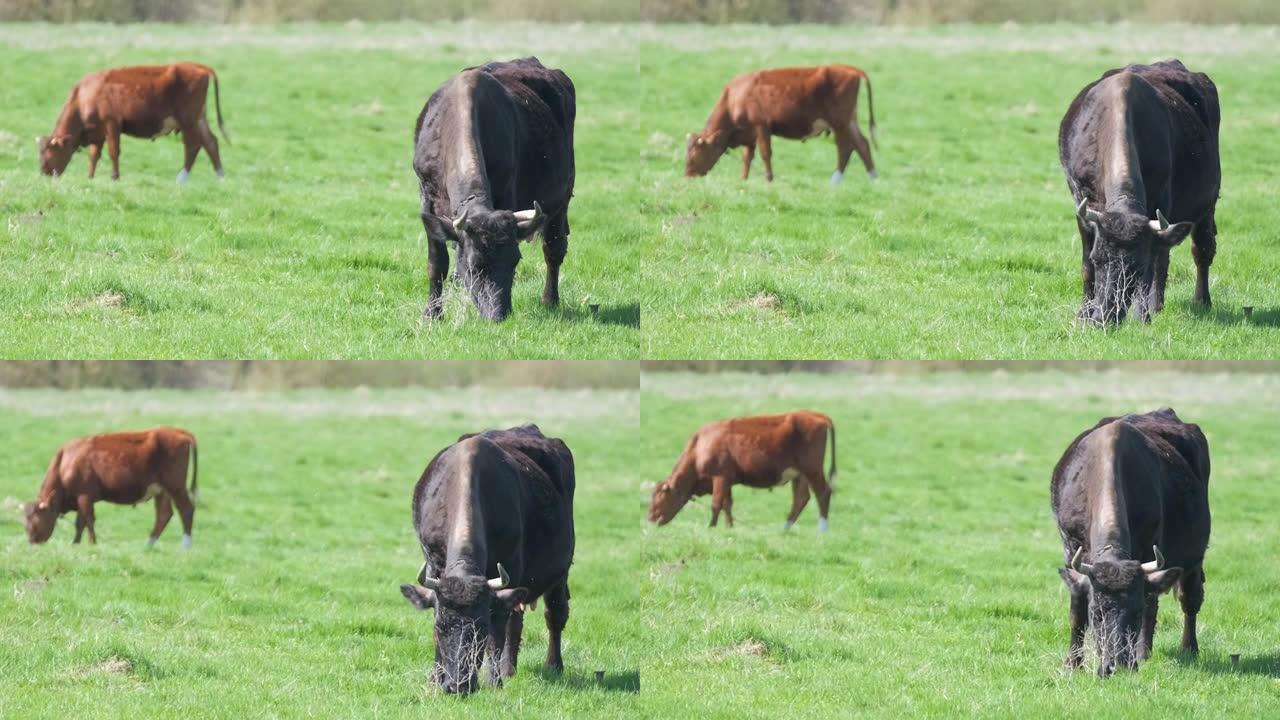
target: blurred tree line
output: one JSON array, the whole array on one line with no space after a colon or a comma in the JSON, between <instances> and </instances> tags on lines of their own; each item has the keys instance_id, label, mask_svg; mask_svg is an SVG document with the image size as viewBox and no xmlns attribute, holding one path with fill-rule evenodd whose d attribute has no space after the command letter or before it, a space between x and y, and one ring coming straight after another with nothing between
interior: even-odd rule
<instances>
[{"instance_id":1,"label":"blurred tree line","mask_svg":"<svg viewBox=\"0 0 1280 720\"><path fill-rule=\"evenodd\" d=\"M425 362L403 361L13 361L0 363L0 387L48 387L68 389L95 387L126 389L161 388L187 389L278 390L302 388L401 387L447 387L470 386L638 389L639 363L620 361L513 361L505 362L439 361Z\"/></svg>"},{"instance_id":2,"label":"blurred tree line","mask_svg":"<svg viewBox=\"0 0 1280 720\"><path fill-rule=\"evenodd\" d=\"M888 0L0 0L0 20L38 20L56 22L102 21L111 22L164 21L243 22L440 20L483 19L552 21L747 23L844 22L910 24L962 22L1146 21L1212 23L1280 23L1280 0Z\"/></svg>"}]
</instances>

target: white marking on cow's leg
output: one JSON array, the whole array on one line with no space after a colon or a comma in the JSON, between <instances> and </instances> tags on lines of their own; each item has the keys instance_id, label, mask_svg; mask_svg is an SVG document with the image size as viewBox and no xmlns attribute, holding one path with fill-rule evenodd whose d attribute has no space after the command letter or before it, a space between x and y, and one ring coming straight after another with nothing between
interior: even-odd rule
<instances>
[{"instance_id":1,"label":"white marking on cow's leg","mask_svg":"<svg viewBox=\"0 0 1280 720\"><path fill-rule=\"evenodd\" d=\"M189 171L184 167L178 174L176 180L177 184L184 184L187 182L189 175Z\"/></svg>"},{"instance_id":2,"label":"white marking on cow's leg","mask_svg":"<svg viewBox=\"0 0 1280 720\"><path fill-rule=\"evenodd\" d=\"M868 175L871 180L875 180L878 178L878 174L876 170L873 169L868 172Z\"/></svg>"},{"instance_id":3,"label":"white marking on cow's leg","mask_svg":"<svg viewBox=\"0 0 1280 720\"><path fill-rule=\"evenodd\" d=\"M843 173L837 169L832 175L830 181L832 185L836 185L840 184L843 178Z\"/></svg>"},{"instance_id":4,"label":"white marking on cow's leg","mask_svg":"<svg viewBox=\"0 0 1280 720\"><path fill-rule=\"evenodd\" d=\"M157 539L157 538L153 536L148 538L146 546L149 548L153 547Z\"/></svg>"},{"instance_id":5,"label":"white marking on cow's leg","mask_svg":"<svg viewBox=\"0 0 1280 720\"><path fill-rule=\"evenodd\" d=\"M182 538L181 545L182 549L186 550L191 548L192 542L192 537L188 534L184 534Z\"/></svg>"},{"instance_id":6,"label":"white marking on cow's leg","mask_svg":"<svg viewBox=\"0 0 1280 720\"><path fill-rule=\"evenodd\" d=\"M225 177L225 173L223 167L219 167L214 170L216 175L220 179Z\"/></svg>"},{"instance_id":7,"label":"white marking on cow's leg","mask_svg":"<svg viewBox=\"0 0 1280 720\"><path fill-rule=\"evenodd\" d=\"M828 532L828 518L820 518L818 524L818 528L819 532Z\"/></svg>"},{"instance_id":8,"label":"white marking on cow's leg","mask_svg":"<svg viewBox=\"0 0 1280 720\"><path fill-rule=\"evenodd\" d=\"M784 531L788 530L794 525L794 521L786 520L788 521L784 521Z\"/></svg>"}]
</instances>

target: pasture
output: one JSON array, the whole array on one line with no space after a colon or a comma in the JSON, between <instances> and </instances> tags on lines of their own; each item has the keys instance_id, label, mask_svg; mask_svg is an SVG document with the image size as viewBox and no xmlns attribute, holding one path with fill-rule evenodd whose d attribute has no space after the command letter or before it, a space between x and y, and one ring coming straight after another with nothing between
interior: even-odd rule
<instances>
[{"instance_id":1,"label":"pasture","mask_svg":"<svg viewBox=\"0 0 1280 720\"><path fill-rule=\"evenodd\" d=\"M642 56L643 98L631 125L645 130L638 184L654 227L644 236L642 313L648 358L1002 358L1271 358L1280 342L1280 252L1272 207L1278 189L1274 129L1280 109L1274 28L1024 25L927 29L861 27L713 28L684 30ZM1166 309L1148 327L1134 323L1106 332L1074 322L1081 298L1080 243L1057 150L1058 123L1077 92L1108 68L1175 56L1215 79L1221 95L1223 187L1218 210L1219 252L1210 274L1214 308L1207 313L1191 307L1194 275L1189 241L1173 251ZM686 133L700 131L725 82L751 68L828 63L857 64L871 76L881 145L873 153L881 179L871 184L855 155L841 187L829 186L836 153L831 138L773 142L775 182L767 186L758 156L749 182L740 181L741 150L729 152L707 178L691 182L681 177ZM859 104L860 126L868 132L865 88ZM1244 322L1242 306L1254 306L1252 322Z\"/></svg>"},{"instance_id":2,"label":"pasture","mask_svg":"<svg viewBox=\"0 0 1280 720\"><path fill-rule=\"evenodd\" d=\"M518 708L538 716L635 717L643 641L637 618L641 561L631 545L640 523L634 505L638 400L636 391L505 390L302 391L277 393L0 391L0 424L7 440L0 452L0 647L0 717L490 717ZM540 610L526 621L519 673L506 687L460 700L427 688L426 673L432 661L432 613L413 610L397 587L414 579L422 560L409 514L413 486L432 455L465 432L529 421L567 441L577 460L577 552L571 576L571 616L564 634L565 675L542 675L547 634ZM153 550L143 547L153 519L152 506L97 505L98 545L71 545L75 515L64 516L48 544L30 547L23 532L19 503L33 497L52 454L63 441L81 433L175 423L194 431L200 442L199 493L191 551L178 549L182 529L171 524ZM594 670L607 670L605 683L595 683Z\"/></svg>"},{"instance_id":3,"label":"pasture","mask_svg":"<svg viewBox=\"0 0 1280 720\"><path fill-rule=\"evenodd\" d=\"M542 60L564 66L577 82L581 111L575 134L579 163L569 253L561 271L561 307L549 310L538 303L545 271L540 242L523 246L510 321L496 325L480 319L457 282L447 285L445 316L432 324L420 322L427 296L426 239L418 214L418 184L411 166L414 123L427 98L442 81L465 66L554 46L535 32L516 32L502 48L486 44L478 28L295 26L260 29L196 26L0 26L0 60L6 79L0 91L0 252L0 355L10 358L632 358L640 351L639 257L636 249L644 223L625 172L618 173L619 148L637 149L621 111L632 97L632 65L598 62L599 52L544 51ZM183 158L178 137L122 140L120 182L111 183L108 163L91 182L83 150L58 180L39 175L34 136L49 133L73 83L94 68L182 60L207 63L220 74L223 109L232 143L220 140L228 178L219 183L202 153L186 186L173 184Z\"/></svg>"},{"instance_id":4,"label":"pasture","mask_svg":"<svg viewBox=\"0 0 1280 720\"><path fill-rule=\"evenodd\" d=\"M641 591L646 643L645 687L672 715L718 717L1135 717L1259 717L1273 714L1280 699L1280 606L1274 594L1280 575L1271 550L1280 541L1274 480L1280 472L1274 440L1279 430L1280 379L1273 375L1198 375L1138 370L1075 373L892 375L705 375L648 373L642 378L643 438L638 472L646 482L664 480L692 432L707 421L730 416L808 408L831 414L837 430L839 469L826 536L816 533L816 503L811 501L791 532L781 530L791 492L734 488L734 528L708 528L710 497L692 501L669 526L649 528L640 547L648 570ZM1214 528L1206 560L1206 600L1200 616L1200 658L1178 656L1182 612L1172 595L1163 595L1153 657L1133 673L1123 672L1104 682L1089 670L1066 672L1068 595L1056 571L1062 564L1061 545L1048 502L1051 469L1073 437L1104 415L1169 406L1206 431L1212 454L1211 504ZM1231 653L1241 654L1238 670L1231 667Z\"/></svg>"}]
</instances>

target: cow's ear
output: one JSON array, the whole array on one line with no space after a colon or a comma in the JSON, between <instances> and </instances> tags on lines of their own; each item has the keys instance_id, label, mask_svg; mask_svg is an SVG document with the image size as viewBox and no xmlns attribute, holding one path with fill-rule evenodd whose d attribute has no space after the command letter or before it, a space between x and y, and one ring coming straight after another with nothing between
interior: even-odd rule
<instances>
[{"instance_id":1,"label":"cow's ear","mask_svg":"<svg viewBox=\"0 0 1280 720\"><path fill-rule=\"evenodd\" d=\"M545 216L539 204L535 201L532 209L513 213L513 216L517 222L517 240L522 241L529 240L543 225L545 221Z\"/></svg>"},{"instance_id":2,"label":"cow's ear","mask_svg":"<svg viewBox=\"0 0 1280 720\"><path fill-rule=\"evenodd\" d=\"M1087 577L1067 567L1063 567L1059 569L1059 574L1071 593L1076 595L1087 592L1087 585L1088 581Z\"/></svg>"},{"instance_id":3,"label":"cow's ear","mask_svg":"<svg viewBox=\"0 0 1280 720\"><path fill-rule=\"evenodd\" d=\"M435 606L434 592L420 586L404 584L399 587L405 598L415 607L420 610L424 610Z\"/></svg>"},{"instance_id":4,"label":"cow's ear","mask_svg":"<svg viewBox=\"0 0 1280 720\"><path fill-rule=\"evenodd\" d=\"M1167 228L1156 233L1159 244L1165 247L1171 248L1181 243L1194 228L1194 223L1188 222L1180 222L1171 225Z\"/></svg>"},{"instance_id":5,"label":"cow's ear","mask_svg":"<svg viewBox=\"0 0 1280 720\"><path fill-rule=\"evenodd\" d=\"M1155 593L1156 594L1165 592L1181 579L1183 570L1179 567L1174 567L1147 573L1145 581L1147 594Z\"/></svg>"},{"instance_id":6,"label":"cow's ear","mask_svg":"<svg viewBox=\"0 0 1280 720\"><path fill-rule=\"evenodd\" d=\"M500 590L495 592L495 596L497 600L505 605L508 610L514 607L516 604L525 602L529 595L528 589L524 587L517 587Z\"/></svg>"},{"instance_id":7,"label":"cow's ear","mask_svg":"<svg viewBox=\"0 0 1280 720\"><path fill-rule=\"evenodd\" d=\"M429 238L434 241L441 242L449 241L458 242L459 238L452 221L430 213L423 213L422 218Z\"/></svg>"}]
</instances>

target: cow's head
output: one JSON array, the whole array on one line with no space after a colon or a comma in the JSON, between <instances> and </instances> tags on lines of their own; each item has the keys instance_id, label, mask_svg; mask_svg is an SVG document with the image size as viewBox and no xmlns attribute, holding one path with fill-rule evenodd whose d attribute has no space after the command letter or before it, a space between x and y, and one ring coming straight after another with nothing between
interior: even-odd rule
<instances>
[{"instance_id":1,"label":"cow's head","mask_svg":"<svg viewBox=\"0 0 1280 720\"><path fill-rule=\"evenodd\" d=\"M691 495L682 491L670 482L664 481L656 484L652 495L648 518L649 522L664 525L671 521L689 500Z\"/></svg>"},{"instance_id":2,"label":"cow's head","mask_svg":"<svg viewBox=\"0 0 1280 720\"><path fill-rule=\"evenodd\" d=\"M1090 621L1099 650L1098 676L1107 677L1118 667L1136 668L1139 660L1139 639L1148 595L1155 595L1166 591L1182 577L1182 567L1163 568L1164 559L1157 547L1153 547L1156 560L1143 563L1137 561L1104 559L1091 564L1081 562L1082 546L1076 552L1070 564L1059 572L1072 593L1088 593Z\"/></svg>"},{"instance_id":3,"label":"cow's head","mask_svg":"<svg viewBox=\"0 0 1280 720\"><path fill-rule=\"evenodd\" d=\"M497 321L503 320L511 312L511 296L516 267L521 257L519 243L532 239L546 219L536 201L532 210L514 212L503 210L481 211L464 211L459 217L452 220L429 214L424 216L430 237L455 242L458 249L458 274L482 317Z\"/></svg>"},{"instance_id":4,"label":"cow's head","mask_svg":"<svg viewBox=\"0 0 1280 720\"><path fill-rule=\"evenodd\" d=\"M692 133L688 137L686 147L686 158L685 177L699 177L707 175L727 149L727 145L718 137Z\"/></svg>"},{"instance_id":5,"label":"cow's head","mask_svg":"<svg viewBox=\"0 0 1280 720\"><path fill-rule=\"evenodd\" d=\"M38 544L47 541L52 534L57 520L58 514L48 501L24 503L22 507L24 515L24 524L29 540L33 544Z\"/></svg>"},{"instance_id":6,"label":"cow's head","mask_svg":"<svg viewBox=\"0 0 1280 720\"><path fill-rule=\"evenodd\" d=\"M1157 209L1157 220L1149 220L1141 214L1124 212L1098 212L1089 208L1085 198L1077 208L1078 221L1095 236L1089 259L1094 269L1094 298L1081 309L1081 316L1097 324L1117 324L1123 320L1130 306L1134 306L1141 320L1149 319L1148 301L1154 276L1154 257L1181 243L1195 226L1189 222L1170 224Z\"/></svg>"},{"instance_id":7,"label":"cow's head","mask_svg":"<svg viewBox=\"0 0 1280 720\"><path fill-rule=\"evenodd\" d=\"M401 593L418 609L434 608L435 663L431 679L448 693L470 693L477 689L479 671L485 658L486 647L501 649L512 606L527 600L528 588L509 588L509 578L502 565L498 564L499 578L486 580L483 576L449 575L439 579L427 577L425 564L419 575L420 585L401 585Z\"/></svg>"},{"instance_id":8,"label":"cow's head","mask_svg":"<svg viewBox=\"0 0 1280 720\"><path fill-rule=\"evenodd\" d=\"M42 175L55 176L63 173L76 149L74 138L70 135L57 135L55 136L42 136L37 139L38 153Z\"/></svg>"}]
</instances>

